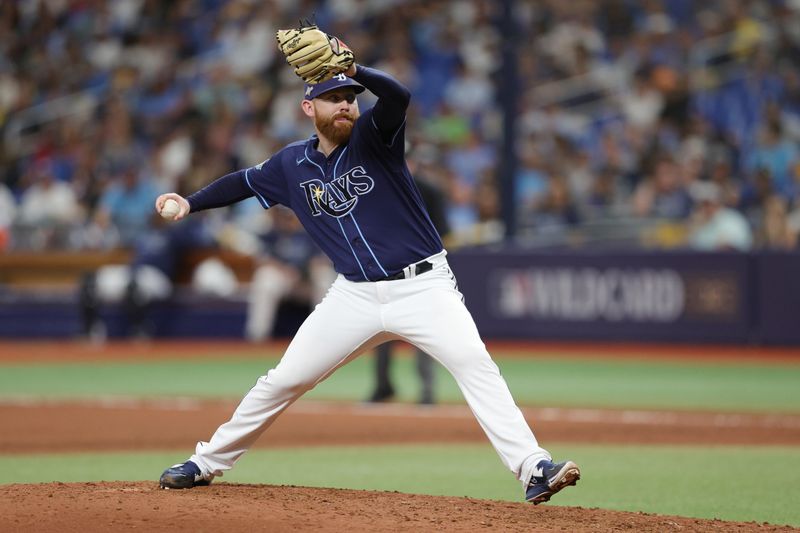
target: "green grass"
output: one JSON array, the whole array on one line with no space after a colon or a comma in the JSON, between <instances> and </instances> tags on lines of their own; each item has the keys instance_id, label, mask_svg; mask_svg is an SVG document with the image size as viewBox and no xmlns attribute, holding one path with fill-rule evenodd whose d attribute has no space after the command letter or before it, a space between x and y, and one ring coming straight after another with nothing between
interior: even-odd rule
<instances>
[{"instance_id":1,"label":"green grass","mask_svg":"<svg viewBox=\"0 0 800 533\"><path fill-rule=\"evenodd\" d=\"M572 457L582 466L583 478L578 485L558 495L555 504L743 521L753 521L800 526L800 449L789 447L619 446L555 445L550 448L559 457ZM514 501L522 501L522 488L502 466L490 446L486 445L425 445L332 447L254 450L245 455L236 468L219 481L381 490ZM155 480L164 467L185 459L182 454L160 452L156 453L97 453L0 456L0 483L27 483L52 481Z\"/></svg>"},{"instance_id":2,"label":"green grass","mask_svg":"<svg viewBox=\"0 0 800 533\"><path fill-rule=\"evenodd\" d=\"M495 358L518 403L525 405L722 410L749 411L800 412L800 365L780 364L732 363L718 364L687 361L578 359L566 357L526 358L504 358L502 351L495 350ZM82 397L102 395L151 396L190 396L239 398L253 385L255 379L277 363L278 354L272 352L262 360L231 355L190 361L169 360L132 362L95 362L7 365L0 367L0 396ZM306 396L314 399L363 400L369 393L373 382L371 357L361 357L338 371ZM418 383L412 357L398 357L393 362L393 373L401 401L416 399ZM464 402L453 380L442 367L437 365L437 397L444 402Z\"/></svg>"}]
</instances>

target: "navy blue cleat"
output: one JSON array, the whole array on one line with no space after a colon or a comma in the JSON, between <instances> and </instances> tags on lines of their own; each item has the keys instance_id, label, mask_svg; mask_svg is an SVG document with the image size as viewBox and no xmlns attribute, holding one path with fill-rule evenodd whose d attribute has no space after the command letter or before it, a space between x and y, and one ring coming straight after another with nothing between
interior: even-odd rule
<instances>
[{"instance_id":1,"label":"navy blue cleat","mask_svg":"<svg viewBox=\"0 0 800 533\"><path fill-rule=\"evenodd\" d=\"M536 505L550 500L551 496L568 486L575 485L580 478L580 469L574 462L570 461L555 464L547 460L543 460L537 464L537 468L541 468L542 472L542 476L532 476L526 492L526 501L530 502Z\"/></svg>"},{"instance_id":2,"label":"navy blue cleat","mask_svg":"<svg viewBox=\"0 0 800 533\"><path fill-rule=\"evenodd\" d=\"M204 476L198 466L193 461L188 461L184 463L174 465L163 472L160 478L159 484L162 489L185 489L200 486L208 486L213 478L213 476Z\"/></svg>"}]
</instances>

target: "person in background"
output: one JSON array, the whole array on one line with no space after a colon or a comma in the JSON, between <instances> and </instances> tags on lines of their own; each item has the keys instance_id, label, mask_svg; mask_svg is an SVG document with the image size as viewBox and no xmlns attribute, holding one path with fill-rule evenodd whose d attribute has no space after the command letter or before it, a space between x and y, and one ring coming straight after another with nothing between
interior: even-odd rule
<instances>
[{"instance_id":1,"label":"person in background","mask_svg":"<svg viewBox=\"0 0 800 533\"><path fill-rule=\"evenodd\" d=\"M787 195L791 188L791 181L792 167L800 154L795 143L785 135L780 122L773 121L764 125L759 133L757 145L745 162L746 168L751 172L765 169L769 172L774 190L781 194Z\"/></svg>"},{"instance_id":2,"label":"person in background","mask_svg":"<svg viewBox=\"0 0 800 533\"><path fill-rule=\"evenodd\" d=\"M672 220L682 220L689 216L692 206L692 201L687 189L684 177L679 166L671 156L664 154L657 156L651 172L639 183L634 191L632 200L634 214L638 216Z\"/></svg>"},{"instance_id":3,"label":"person in background","mask_svg":"<svg viewBox=\"0 0 800 533\"><path fill-rule=\"evenodd\" d=\"M153 222L152 213L152 198L156 197L159 192L149 178L141 173L135 161L125 161L117 164L112 170L112 180L103 192L100 198L94 221L97 226L117 233L120 246L127 247L135 245L140 236L152 229Z\"/></svg>"},{"instance_id":4,"label":"person in background","mask_svg":"<svg viewBox=\"0 0 800 533\"><path fill-rule=\"evenodd\" d=\"M719 186L712 182L698 181L691 186L690 192L695 204L688 241L689 246L694 249L704 251L747 251L751 249L753 244L753 234L746 218L739 212L723 205L722 191Z\"/></svg>"},{"instance_id":5,"label":"person in background","mask_svg":"<svg viewBox=\"0 0 800 533\"><path fill-rule=\"evenodd\" d=\"M0 253L9 247L11 239L10 230L15 217L17 208L15 199L11 191L4 183L0 182Z\"/></svg>"},{"instance_id":6,"label":"person in background","mask_svg":"<svg viewBox=\"0 0 800 533\"><path fill-rule=\"evenodd\" d=\"M312 307L321 301L335 277L335 273L329 261L324 256L291 210L279 206L267 213L272 215L272 228L260 237L263 247L259 265L255 271L248 295L248 309L245 333L247 339L253 342L260 342L270 337L274 329L278 307L283 299L292 298L311 303Z\"/></svg>"},{"instance_id":7,"label":"person in background","mask_svg":"<svg viewBox=\"0 0 800 533\"><path fill-rule=\"evenodd\" d=\"M789 214L789 206L787 200L783 196L777 195L770 196L765 205L764 217L761 226L755 235L755 241L758 248L773 249L792 249L794 246L794 239L792 235Z\"/></svg>"},{"instance_id":8,"label":"person in background","mask_svg":"<svg viewBox=\"0 0 800 533\"><path fill-rule=\"evenodd\" d=\"M109 330L100 317L101 306L111 304L123 304L127 321L127 336L146 340L155 334L155 325L149 317L151 305L157 301L166 300L173 292L175 279L181 258L192 249L212 246L214 241L204 224L192 224L186 223L168 224L159 216L154 216L149 229L140 234L133 242L131 260L128 264L106 265L84 276L79 291L79 298L84 336L94 342L104 342Z\"/></svg>"},{"instance_id":9,"label":"person in background","mask_svg":"<svg viewBox=\"0 0 800 533\"><path fill-rule=\"evenodd\" d=\"M28 184L21 196L14 223L19 231L17 235L25 242L26 247L36 250L44 250L49 248L68 247L72 229L78 227L83 217L84 210L78 202L75 194L69 183L56 179L55 169L51 161L35 162L26 178Z\"/></svg>"}]
</instances>

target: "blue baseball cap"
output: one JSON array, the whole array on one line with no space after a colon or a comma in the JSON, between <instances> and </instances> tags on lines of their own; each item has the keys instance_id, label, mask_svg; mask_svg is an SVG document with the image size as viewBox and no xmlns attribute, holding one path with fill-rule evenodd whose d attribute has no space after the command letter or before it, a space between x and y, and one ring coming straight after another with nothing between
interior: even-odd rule
<instances>
[{"instance_id":1,"label":"blue baseball cap","mask_svg":"<svg viewBox=\"0 0 800 533\"><path fill-rule=\"evenodd\" d=\"M311 100L327 92L344 87L352 87L356 94L363 92L366 89L361 84L343 74L338 74L326 81L315 85L306 84L304 88L304 100Z\"/></svg>"}]
</instances>

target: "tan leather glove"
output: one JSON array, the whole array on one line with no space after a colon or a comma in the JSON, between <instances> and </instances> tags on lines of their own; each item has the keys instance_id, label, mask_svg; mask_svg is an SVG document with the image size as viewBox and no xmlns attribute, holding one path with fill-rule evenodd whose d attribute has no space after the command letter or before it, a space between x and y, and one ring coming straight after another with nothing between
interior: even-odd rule
<instances>
[{"instance_id":1,"label":"tan leather glove","mask_svg":"<svg viewBox=\"0 0 800 533\"><path fill-rule=\"evenodd\" d=\"M323 32L315 25L294 29L278 30L276 36L279 48L285 56L288 63L293 67L295 72L305 83L314 84L323 82L348 69L354 63L354 56L351 50L340 40Z\"/></svg>"}]
</instances>

